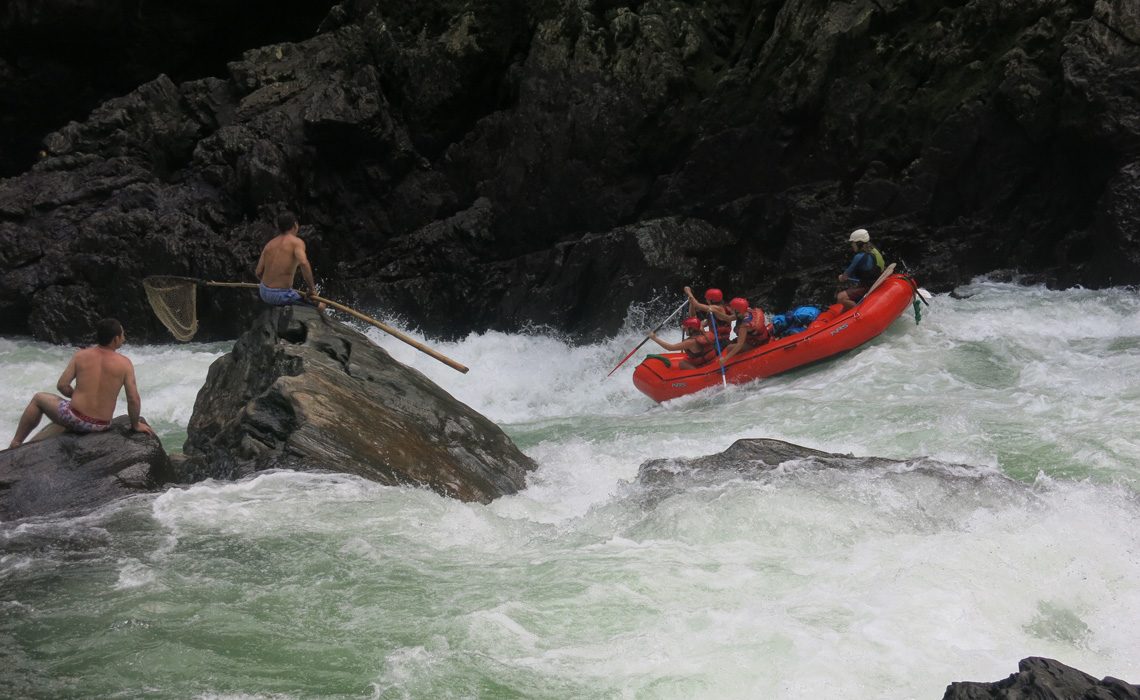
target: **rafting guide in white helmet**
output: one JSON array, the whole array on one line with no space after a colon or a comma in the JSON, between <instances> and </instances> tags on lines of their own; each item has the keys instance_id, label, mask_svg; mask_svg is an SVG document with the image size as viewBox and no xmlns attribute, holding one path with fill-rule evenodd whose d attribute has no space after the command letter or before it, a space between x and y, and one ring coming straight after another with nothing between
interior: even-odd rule
<instances>
[{"instance_id":1,"label":"rafting guide in white helmet","mask_svg":"<svg viewBox=\"0 0 1140 700\"><path fill-rule=\"evenodd\" d=\"M854 253L853 259L843 273L838 276L838 281L848 287L839 291L836 298L845 310L852 308L868 291L870 287L883 272L885 265L881 254L870 241L870 235L866 229L860 228L852 232L848 239Z\"/></svg>"}]
</instances>

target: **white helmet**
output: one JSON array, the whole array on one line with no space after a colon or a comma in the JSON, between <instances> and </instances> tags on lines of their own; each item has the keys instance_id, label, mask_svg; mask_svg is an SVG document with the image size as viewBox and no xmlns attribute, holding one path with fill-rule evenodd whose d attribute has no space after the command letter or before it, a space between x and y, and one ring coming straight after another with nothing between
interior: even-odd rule
<instances>
[{"instance_id":1,"label":"white helmet","mask_svg":"<svg viewBox=\"0 0 1140 700\"><path fill-rule=\"evenodd\" d=\"M870 241L870 237L868 231L865 229L857 229L850 234L849 238L849 242L866 243Z\"/></svg>"}]
</instances>

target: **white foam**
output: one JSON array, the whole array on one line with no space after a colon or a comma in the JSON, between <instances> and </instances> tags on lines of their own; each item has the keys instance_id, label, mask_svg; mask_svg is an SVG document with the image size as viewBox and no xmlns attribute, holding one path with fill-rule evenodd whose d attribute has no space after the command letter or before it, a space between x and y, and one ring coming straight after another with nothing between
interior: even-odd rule
<instances>
[{"instance_id":1,"label":"white foam","mask_svg":"<svg viewBox=\"0 0 1140 700\"><path fill-rule=\"evenodd\" d=\"M615 340L579 347L551 335L486 333L432 346L473 368L465 376L377 332L370 337L502 426L539 465L524 491L486 506L448 500L422 489L383 487L347 475L276 472L235 483L205 482L84 521L34 526L21 550L0 560L6 591L26 605L40 556L62 563L68 555L36 550L37 533L103 528L92 548L115 565L98 584L53 592L53 616L86 615L93 601L126 606L145 595L156 623L187 624L172 599L204 600L243 591L235 606L256 632L344 645L356 665L366 656L375 698L475 693L489 684L523 696L770 697L937 697L950 681L1004 679L1027 654L1049 655L1092 674L1140 680L1140 643L1131 623L1140 616L1140 445L1131 439L1140 416L1140 302L1130 290L1056 292L980 281L960 290L968 299L936 295L918 327L907 313L879 339L836 360L765 381L655 405L630 386L633 359L607 380L604 376L647 330L635 313ZM635 481L644 460L718 453L743 436L777 438L833 452L898 458L902 464L860 469L795 460L765 474L675 475L672 485L648 486ZM175 431L219 349L141 349L140 383L164 388L151 401ZM33 386L54 381L69 352L22 341L0 341L0 362L24 379L3 389L11 420ZM266 673L305 675L303 656ZM313 632L323 615L339 626Z\"/></svg>"}]
</instances>

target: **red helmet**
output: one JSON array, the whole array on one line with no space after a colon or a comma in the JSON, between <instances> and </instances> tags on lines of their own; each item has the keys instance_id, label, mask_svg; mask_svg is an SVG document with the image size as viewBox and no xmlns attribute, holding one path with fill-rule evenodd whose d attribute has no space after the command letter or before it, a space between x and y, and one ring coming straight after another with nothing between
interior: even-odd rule
<instances>
[{"instance_id":1,"label":"red helmet","mask_svg":"<svg viewBox=\"0 0 1140 700\"><path fill-rule=\"evenodd\" d=\"M747 300L740 297L735 297L729 303L729 307L737 313L744 314L748 312L749 308L749 304Z\"/></svg>"},{"instance_id":2,"label":"red helmet","mask_svg":"<svg viewBox=\"0 0 1140 700\"><path fill-rule=\"evenodd\" d=\"M712 303L719 303L723 301L723 294L720 289L710 288L704 294L705 300Z\"/></svg>"},{"instance_id":3,"label":"red helmet","mask_svg":"<svg viewBox=\"0 0 1140 700\"><path fill-rule=\"evenodd\" d=\"M683 320L682 325L683 328L689 330L701 330L701 321L695 317L688 317Z\"/></svg>"}]
</instances>

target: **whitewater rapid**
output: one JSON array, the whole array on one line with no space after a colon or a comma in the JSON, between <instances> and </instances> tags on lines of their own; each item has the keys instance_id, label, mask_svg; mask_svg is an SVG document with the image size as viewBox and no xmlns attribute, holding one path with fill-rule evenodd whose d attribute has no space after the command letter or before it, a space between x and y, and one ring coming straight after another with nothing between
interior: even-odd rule
<instances>
[{"instance_id":1,"label":"whitewater rapid","mask_svg":"<svg viewBox=\"0 0 1140 700\"><path fill-rule=\"evenodd\" d=\"M1025 655L1046 655L1093 674L1140 682L1140 445L1140 298L1133 289L1053 291L980 281L933 300L917 327L909 311L876 341L837 360L761 382L656 405L631 387L632 360L607 380L606 374L656 321L657 307L631 309L624 332L604 343L578 347L549 333L481 333L453 343L427 342L473 369L465 376L374 330L366 331L376 342L500 425L539 466L524 491L486 506L459 503L423 490L382 486L344 475L274 472L237 483L209 482L121 502L81 518L0 523L0 655L15 697L142 695L152 697L939 698L949 681L1004 679ZM753 479L735 475L688 481L668 490L637 483L638 466L648 459L714 454L743 437L772 437L827 451L902 459L896 467L833 469L795 463ZM199 385L227 345L129 346L148 417L170 451L180 449ZM5 373L0 425L10 431L31 392L52 389L72 349L0 338L0 363Z\"/></svg>"}]
</instances>

